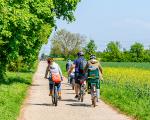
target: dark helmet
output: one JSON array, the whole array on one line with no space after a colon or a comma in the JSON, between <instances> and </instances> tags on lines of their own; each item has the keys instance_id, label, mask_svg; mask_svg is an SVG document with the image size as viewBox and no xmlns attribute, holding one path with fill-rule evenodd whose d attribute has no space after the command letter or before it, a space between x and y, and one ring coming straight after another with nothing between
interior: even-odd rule
<instances>
[{"instance_id":1,"label":"dark helmet","mask_svg":"<svg viewBox=\"0 0 150 120\"><path fill-rule=\"evenodd\" d=\"M81 51L76 54L79 56L83 56L85 54Z\"/></svg>"},{"instance_id":2,"label":"dark helmet","mask_svg":"<svg viewBox=\"0 0 150 120\"><path fill-rule=\"evenodd\" d=\"M94 55L90 55L90 59L96 59L96 56Z\"/></svg>"}]
</instances>

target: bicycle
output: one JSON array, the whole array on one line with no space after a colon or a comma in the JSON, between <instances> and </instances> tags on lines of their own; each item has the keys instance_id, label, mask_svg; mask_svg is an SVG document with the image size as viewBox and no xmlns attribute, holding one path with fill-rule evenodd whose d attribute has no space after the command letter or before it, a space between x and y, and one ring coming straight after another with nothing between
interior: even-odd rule
<instances>
[{"instance_id":1,"label":"bicycle","mask_svg":"<svg viewBox=\"0 0 150 120\"><path fill-rule=\"evenodd\" d=\"M70 76L70 83L72 87L72 90L74 90L75 84L75 73L71 73Z\"/></svg>"},{"instance_id":2,"label":"bicycle","mask_svg":"<svg viewBox=\"0 0 150 120\"><path fill-rule=\"evenodd\" d=\"M82 103L83 102L86 89L86 86L84 78L83 80L80 80L80 91L78 99L80 102L80 99Z\"/></svg>"},{"instance_id":3,"label":"bicycle","mask_svg":"<svg viewBox=\"0 0 150 120\"><path fill-rule=\"evenodd\" d=\"M97 97L97 96L96 83L91 83L91 96L92 104L95 108L96 107Z\"/></svg>"},{"instance_id":4,"label":"bicycle","mask_svg":"<svg viewBox=\"0 0 150 120\"><path fill-rule=\"evenodd\" d=\"M52 97L51 95L52 99L52 104L56 106L57 106L58 102L58 97L57 86L55 82L53 82L53 86Z\"/></svg>"}]
</instances>

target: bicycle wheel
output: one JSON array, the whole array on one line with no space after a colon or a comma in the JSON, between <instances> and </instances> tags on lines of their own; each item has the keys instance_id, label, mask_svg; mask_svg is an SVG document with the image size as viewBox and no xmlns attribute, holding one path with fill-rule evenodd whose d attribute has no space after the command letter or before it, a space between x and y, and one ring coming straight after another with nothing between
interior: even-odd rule
<instances>
[{"instance_id":1,"label":"bicycle wheel","mask_svg":"<svg viewBox=\"0 0 150 120\"><path fill-rule=\"evenodd\" d=\"M91 90L92 102L93 107L96 107L97 96L96 93L96 85L97 84L93 83L91 85Z\"/></svg>"},{"instance_id":2,"label":"bicycle wheel","mask_svg":"<svg viewBox=\"0 0 150 120\"><path fill-rule=\"evenodd\" d=\"M51 96L52 102L53 105L54 103L54 95Z\"/></svg>"},{"instance_id":3,"label":"bicycle wheel","mask_svg":"<svg viewBox=\"0 0 150 120\"><path fill-rule=\"evenodd\" d=\"M81 97L81 101L82 103L84 99L84 95L82 93Z\"/></svg>"},{"instance_id":4,"label":"bicycle wheel","mask_svg":"<svg viewBox=\"0 0 150 120\"><path fill-rule=\"evenodd\" d=\"M57 106L58 100L57 90L57 86L55 86L54 89L54 105Z\"/></svg>"},{"instance_id":5,"label":"bicycle wheel","mask_svg":"<svg viewBox=\"0 0 150 120\"><path fill-rule=\"evenodd\" d=\"M93 101L93 106L96 107L96 104L97 98L98 97L94 96Z\"/></svg>"},{"instance_id":6,"label":"bicycle wheel","mask_svg":"<svg viewBox=\"0 0 150 120\"><path fill-rule=\"evenodd\" d=\"M52 103L53 105L55 101L54 98L54 84L53 87L51 99L52 99Z\"/></svg>"},{"instance_id":7,"label":"bicycle wheel","mask_svg":"<svg viewBox=\"0 0 150 120\"><path fill-rule=\"evenodd\" d=\"M81 96L81 92L80 94L79 92L78 101L80 101Z\"/></svg>"}]
</instances>

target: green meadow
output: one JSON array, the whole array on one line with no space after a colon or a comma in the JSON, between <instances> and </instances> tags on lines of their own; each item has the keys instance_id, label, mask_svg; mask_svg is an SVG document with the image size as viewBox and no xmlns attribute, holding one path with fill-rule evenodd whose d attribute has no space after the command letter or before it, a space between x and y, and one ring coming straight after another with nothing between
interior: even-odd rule
<instances>
[{"instance_id":1,"label":"green meadow","mask_svg":"<svg viewBox=\"0 0 150 120\"><path fill-rule=\"evenodd\" d=\"M5 81L1 81L0 84L0 120L16 120L18 115L19 115L19 112L24 99L25 99L26 93L27 95L27 90L32 81L32 77L33 73L21 73L7 72L7 79Z\"/></svg>"}]
</instances>

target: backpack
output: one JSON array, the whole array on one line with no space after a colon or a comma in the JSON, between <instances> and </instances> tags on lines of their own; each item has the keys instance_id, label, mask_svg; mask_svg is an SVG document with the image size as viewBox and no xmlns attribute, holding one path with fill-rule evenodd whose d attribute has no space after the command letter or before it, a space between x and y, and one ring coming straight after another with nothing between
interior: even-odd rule
<instances>
[{"instance_id":1,"label":"backpack","mask_svg":"<svg viewBox=\"0 0 150 120\"><path fill-rule=\"evenodd\" d=\"M83 60L80 61L79 66L79 75L83 75L84 74L84 70L87 63L87 61L83 59Z\"/></svg>"},{"instance_id":2,"label":"backpack","mask_svg":"<svg viewBox=\"0 0 150 120\"><path fill-rule=\"evenodd\" d=\"M61 78L59 73L52 73L52 81L56 83L60 83L61 82Z\"/></svg>"},{"instance_id":3,"label":"backpack","mask_svg":"<svg viewBox=\"0 0 150 120\"><path fill-rule=\"evenodd\" d=\"M50 67L50 78L53 82L58 83L62 82L61 81L61 77L59 72L56 68L52 67Z\"/></svg>"},{"instance_id":4,"label":"backpack","mask_svg":"<svg viewBox=\"0 0 150 120\"><path fill-rule=\"evenodd\" d=\"M99 79L99 68L94 66L90 65L88 69L88 79L95 80L95 79Z\"/></svg>"}]
</instances>

